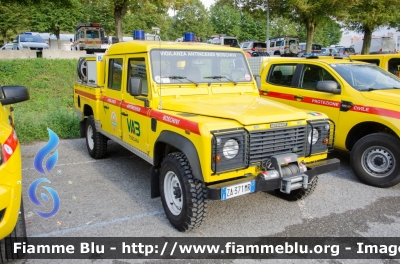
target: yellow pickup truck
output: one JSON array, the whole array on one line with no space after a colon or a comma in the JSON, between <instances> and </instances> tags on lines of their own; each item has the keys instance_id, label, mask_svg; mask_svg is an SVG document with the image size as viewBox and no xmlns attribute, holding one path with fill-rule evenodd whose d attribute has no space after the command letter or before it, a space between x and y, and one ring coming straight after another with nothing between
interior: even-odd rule
<instances>
[{"instance_id":1,"label":"yellow pickup truck","mask_svg":"<svg viewBox=\"0 0 400 264\"><path fill-rule=\"evenodd\" d=\"M311 57L294 59L280 58L266 58L262 61L257 61L258 65L250 60L256 73L261 96L296 107L313 111L319 111L328 115L336 125L334 148L350 151L350 160L353 171L360 181L376 187L389 187L400 183L400 109L400 79L373 64L341 58L323 57Z\"/></svg>"},{"instance_id":2,"label":"yellow pickup truck","mask_svg":"<svg viewBox=\"0 0 400 264\"><path fill-rule=\"evenodd\" d=\"M74 106L81 120L80 125L82 137L86 137L86 143L89 154L96 159L106 156L107 140L113 140L152 165L150 176L152 198L161 196L163 206L169 222L180 231L187 231L199 226L205 218L208 200L224 200L254 192L274 190L283 197L290 200L301 199L312 193L317 183L318 175L338 169L340 162L336 159L327 159L328 150L332 148L334 124L327 116L319 112L304 111L260 97L243 51L234 48L190 42L160 42L135 40L112 45L106 54L87 55L79 60L77 67L77 79L74 85Z\"/></svg>"},{"instance_id":3,"label":"yellow pickup truck","mask_svg":"<svg viewBox=\"0 0 400 264\"><path fill-rule=\"evenodd\" d=\"M15 259L21 258L21 253L15 253L12 251L13 243L18 239L22 239L26 238L24 214L22 199L22 169L20 147L17 136L14 129L13 108L9 105L28 100L30 95L24 86L4 86L0 88L0 263Z\"/></svg>"},{"instance_id":4,"label":"yellow pickup truck","mask_svg":"<svg viewBox=\"0 0 400 264\"><path fill-rule=\"evenodd\" d=\"M361 61L375 64L381 68L386 70L398 77L400 77L400 54L398 53L389 53L385 54L381 53L383 54L379 54L357 55L350 55L349 58L353 60Z\"/></svg>"}]
</instances>

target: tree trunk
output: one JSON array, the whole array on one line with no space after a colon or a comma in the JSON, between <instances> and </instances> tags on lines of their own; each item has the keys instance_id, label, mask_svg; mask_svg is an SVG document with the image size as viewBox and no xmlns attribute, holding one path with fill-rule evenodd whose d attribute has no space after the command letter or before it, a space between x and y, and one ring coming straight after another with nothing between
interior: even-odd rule
<instances>
[{"instance_id":1,"label":"tree trunk","mask_svg":"<svg viewBox=\"0 0 400 264\"><path fill-rule=\"evenodd\" d=\"M125 15L127 9L125 5L123 3L119 4L121 5L115 6L114 12L115 26L115 31L117 38L121 41L123 40L122 23L124 15Z\"/></svg>"},{"instance_id":2,"label":"tree trunk","mask_svg":"<svg viewBox=\"0 0 400 264\"><path fill-rule=\"evenodd\" d=\"M3 31L1 32L3 40L3 45L7 44L7 36L6 35L7 31Z\"/></svg>"},{"instance_id":3,"label":"tree trunk","mask_svg":"<svg viewBox=\"0 0 400 264\"><path fill-rule=\"evenodd\" d=\"M363 44L361 52L362 55L367 54L369 54L371 45L372 35L373 30L367 27L365 27L364 30L364 37Z\"/></svg>"},{"instance_id":4,"label":"tree trunk","mask_svg":"<svg viewBox=\"0 0 400 264\"><path fill-rule=\"evenodd\" d=\"M60 51L61 47L60 32L60 29L56 29L55 33L56 35L58 48Z\"/></svg>"},{"instance_id":5,"label":"tree trunk","mask_svg":"<svg viewBox=\"0 0 400 264\"><path fill-rule=\"evenodd\" d=\"M315 31L316 27L316 23L309 21L308 20L306 24L307 30L307 34L306 51L304 52L309 53L313 52L312 51L312 48L313 38Z\"/></svg>"}]
</instances>

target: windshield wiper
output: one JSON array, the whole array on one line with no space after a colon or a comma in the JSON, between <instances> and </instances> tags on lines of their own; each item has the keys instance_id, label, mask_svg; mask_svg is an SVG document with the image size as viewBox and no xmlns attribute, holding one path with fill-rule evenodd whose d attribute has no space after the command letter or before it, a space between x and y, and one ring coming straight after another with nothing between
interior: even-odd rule
<instances>
[{"instance_id":1,"label":"windshield wiper","mask_svg":"<svg viewBox=\"0 0 400 264\"><path fill-rule=\"evenodd\" d=\"M219 79L224 78L228 80L229 81L234 83L234 85L238 85L236 84L238 83L230 79L225 76L221 75L215 75L217 76L212 76L202 77L205 79Z\"/></svg>"},{"instance_id":2,"label":"windshield wiper","mask_svg":"<svg viewBox=\"0 0 400 264\"><path fill-rule=\"evenodd\" d=\"M181 81L183 79L187 80L192 83L196 85L196 88L199 84L198 83L191 80L184 76L162 76L159 78L167 78L175 80L177 80Z\"/></svg>"},{"instance_id":3,"label":"windshield wiper","mask_svg":"<svg viewBox=\"0 0 400 264\"><path fill-rule=\"evenodd\" d=\"M385 88L369 88L362 91L368 91L383 90L387 90L396 89L400 89L400 87L389 87Z\"/></svg>"}]
</instances>

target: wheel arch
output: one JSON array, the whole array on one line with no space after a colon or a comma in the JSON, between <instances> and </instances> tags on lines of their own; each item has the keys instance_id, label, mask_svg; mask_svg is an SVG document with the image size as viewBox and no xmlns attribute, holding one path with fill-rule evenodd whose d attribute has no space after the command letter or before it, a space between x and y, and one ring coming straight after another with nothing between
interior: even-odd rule
<instances>
[{"instance_id":1,"label":"wheel arch","mask_svg":"<svg viewBox=\"0 0 400 264\"><path fill-rule=\"evenodd\" d=\"M82 119L79 124L80 132L80 137L82 138L86 136L86 120L88 116L93 115L94 115L93 110L91 106L87 104L86 103L83 107L83 114Z\"/></svg>"},{"instance_id":2,"label":"wheel arch","mask_svg":"<svg viewBox=\"0 0 400 264\"><path fill-rule=\"evenodd\" d=\"M168 154L172 152L179 151L185 154L191 166L192 172L194 177L199 180L203 182L204 180L202 173L200 161L196 148L192 142L188 139L174 132L170 131L161 131L160 135L155 143L154 148L154 154L153 163L155 167L159 167L164 157Z\"/></svg>"},{"instance_id":3,"label":"wheel arch","mask_svg":"<svg viewBox=\"0 0 400 264\"><path fill-rule=\"evenodd\" d=\"M359 139L370 134L377 133L385 133L390 134L396 136L398 136L391 128L383 124L376 122L363 122L358 124L351 128L347 135L345 144L347 150L351 151L354 146Z\"/></svg>"}]
</instances>

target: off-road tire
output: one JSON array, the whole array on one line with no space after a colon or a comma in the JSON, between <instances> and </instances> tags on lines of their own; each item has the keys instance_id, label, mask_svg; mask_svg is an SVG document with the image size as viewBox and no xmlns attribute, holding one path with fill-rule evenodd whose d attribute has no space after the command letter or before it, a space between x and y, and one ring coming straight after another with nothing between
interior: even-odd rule
<instances>
[{"instance_id":1,"label":"off-road tire","mask_svg":"<svg viewBox=\"0 0 400 264\"><path fill-rule=\"evenodd\" d=\"M305 198L313 193L317 185L318 181L318 176L316 176L312 179L314 180L308 184L307 189L304 189L302 188L291 191L290 194L284 193L282 192L278 189L275 190L276 195L279 196L279 197L289 201L296 201L301 200Z\"/></svg>"},{"instance_id":2,"label":"off-road tire","mask_svg":"<svg viewBox=\"0 0 400 264\"><path fill-rule=\"evenodd\" d=\"M164 159L161 165L160 178L160 191L162 203L167 217L170 223L179 231L184 232L200 227L206 216L207 206L207 193L204 183L200 181L193 176L190 164L185 155L180 152L175 152L167 155ZM169 191L171 189L169 184L173 182L177 184L176 185L181 192L178 196L182 198L181 203L181 209L177 206L173 207L176 203L169 203L170 207L167 205L168 201L180 199L175 194ZM171 182L170 179L174 179Z\"/></svg>"},{"instance_id":3,"label":"off-road tire","mask_svg":"<svg viewBox=\"0 0 400 264\"><path fill-rule=\"evenodd\" d=\"M355 174L360 181L364 183L372 186L384 188L394 186L400 182L400 139L392 135L383 133L374 133L361 138L356 143L350 153L350 164ZM379 171L384 169L384 171Z\"/></svg>"},{"instance_id":4,"label":"off-road tire","mask_svg":"<svg viewBox=\"0 0 400 264\"><path fill-rule=\"evenodd\" d=\"M4 263L15 260L23 258L24 254L21 253L21 250L17 251L17 253L14 253L13 246L15 242L27 242L26 229L24 211L22 198L21 200L20 213L15 227L13 231L7 236L0 241L0 263Z\"/></svg>"},{"instance_id":5,"label":"off-road tire","mask_svg":"<svg viewBox=\"0 0 400 264\"><path fill-rule=\"evenodd\" d=\"M89 115L86 121L86 145L89 153L91 157L95 159L99 159L103 158L106 154L107 150L107 137L106 137L102 134L98 132L97 132L93 115Z\"/></svg>"}]
</instances>

